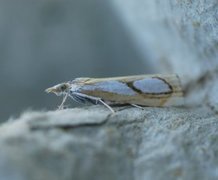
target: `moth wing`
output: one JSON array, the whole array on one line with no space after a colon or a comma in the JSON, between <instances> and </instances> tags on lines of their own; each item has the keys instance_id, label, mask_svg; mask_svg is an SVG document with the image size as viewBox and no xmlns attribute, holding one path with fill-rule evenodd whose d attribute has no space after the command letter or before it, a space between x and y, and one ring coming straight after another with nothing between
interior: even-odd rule
<instances>
[{"instance_id":1,"label":"moth wing","mask_svg":"<svg viewBox=\"0 0 218 180\"><path fill-rule=\"evenodd\" d=\"M181 85L178 76L174 75L141 75L137 76L130 76L110 78L90 78L81 84L83 84L79 90L79 92L90 96L97 97L109 102L116 104L135 104L147 106L165 106L178 105L183 104L179 101L183 97Z\"/></svg>"}]
</instances>

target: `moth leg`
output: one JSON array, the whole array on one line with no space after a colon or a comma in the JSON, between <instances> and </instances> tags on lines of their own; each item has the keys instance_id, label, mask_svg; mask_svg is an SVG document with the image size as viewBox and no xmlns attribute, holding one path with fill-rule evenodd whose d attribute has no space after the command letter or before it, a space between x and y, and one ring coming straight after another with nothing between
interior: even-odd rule
<instances>
[{"instance_id":1,"label":"moth leg","mask_svg":"<svg viewBox=\"0 0 218 180\"><path fill-rule=\"evenodd\" d=\"M143 107L135 104L129 104L132 106L140 109L145 110Z\"/></svg>"},{"instance_id":2,"label":"moth leg","mask_svg":"<svg viewBox=\"0 0 218 180\"><path fill-rule=\"evenodd\" d=\"M68 94L66 94L63 98L62 102L58 108L60 110L64 109L64 104L67 98Z\"/></svg>"},{"instance_id":3,"label":"moth leg","mask_svg":"<svg viewBox=\"0 0 218 180\"><path fill-rule=\"evenodd\" d=\"M99 99L98 101L100 102L105 106L113 113L115 113L115 112L108 104L103 101L104 100Z\"/></svg>"},{"instance_id":4,"label":"moth leg","mask_svg":"<svg viewBox=\"0 0 218 180\"><path fill-rule=\"evenodd\" d=\"M74 93L74 95L77 95L79 97L83 97L91 100L95 100L97 105L97 102L100 102L101 103L106 107L113 113L115 113L115 111L106 103L100 98L86 95L81 93L76 93L78 92Z\"/></svg>"}]
</instances>

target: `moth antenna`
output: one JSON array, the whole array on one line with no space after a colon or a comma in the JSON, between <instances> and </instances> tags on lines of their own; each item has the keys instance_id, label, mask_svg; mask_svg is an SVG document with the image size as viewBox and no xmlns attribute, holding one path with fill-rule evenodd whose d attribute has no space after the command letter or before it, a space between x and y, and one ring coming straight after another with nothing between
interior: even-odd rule
<instances>
[{"instance_id":1,"label":"moth antenna","mask_svg":"<svg viewBox=\"0 0 218 180\"><path fill-rule=\"evenodd\" d=\"M59 107L58 109L60 110L63 109L64 105L65 102L68 96L68 92L63 98L62 102Z\"/></svg>"},{"instance_id":2,"label":"moth antenna","mask_svg":"<svg viewBox=\"0 0 218 180\"><path fill-rule=\"evenodd\" d=\"M113 113L115 113L115 112L110 106L100 99L97 100L100 102L105 106Z\"/></svg>"}]
</instances>

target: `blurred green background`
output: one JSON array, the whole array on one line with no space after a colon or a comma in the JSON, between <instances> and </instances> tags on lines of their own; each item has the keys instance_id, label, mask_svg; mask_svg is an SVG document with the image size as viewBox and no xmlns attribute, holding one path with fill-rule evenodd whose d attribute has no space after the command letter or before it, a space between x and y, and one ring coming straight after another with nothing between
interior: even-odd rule
<instances>
[{"instance_id":1,"label":"blurred green background","mask_svg":"<svg viewBox=\"0 0 218 180\"><path fill-rule=\"evenodd\" d=\"M71 80L77 77L101 77L140 74L152 72L143 55L137 48L127 26L122 23L122 19L111 1L94 0L90 1L80 0L64 0L60 1L54 0L41 0L37 1L29 0L0 0L0 76L1 86L0 91L1 106L0 111L1 121L7 120L10 117L16 116L27 109L42 110L51 110L57 108L62 98L45 93L44 89L60 82Z\"/></svg>"}]
</instances>

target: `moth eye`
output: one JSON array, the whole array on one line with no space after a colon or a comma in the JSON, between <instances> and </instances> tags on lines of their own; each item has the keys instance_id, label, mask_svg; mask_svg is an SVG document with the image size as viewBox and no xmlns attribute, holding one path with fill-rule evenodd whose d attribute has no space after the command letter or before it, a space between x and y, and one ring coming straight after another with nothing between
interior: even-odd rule
<instances>
[{"instance_id":1,"label":"moth eye","mask_svg":"<svg viewBox=\"0 0 218 180\"><path fill-rule=\"evenodd\" d=\"M66 89L66 85L63 85L60 87L61 91L67 90Z\"/></svg>"}]
</instances>

